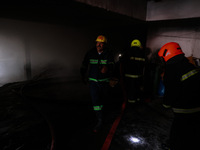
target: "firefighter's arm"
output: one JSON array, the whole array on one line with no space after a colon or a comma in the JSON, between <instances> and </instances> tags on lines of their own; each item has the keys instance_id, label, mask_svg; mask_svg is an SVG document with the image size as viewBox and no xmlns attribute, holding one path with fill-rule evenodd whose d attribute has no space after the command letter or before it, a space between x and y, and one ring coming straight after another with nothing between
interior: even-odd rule
<instances>
[{"instance_id":1,"label":"firefighter's arm","mask_svg":"<svg viewBox=\"0 0 200 150\"><path fill-rule=\"evenodd\" d=\"M105 65L103 65L101 69L101 73L103 74L108 72L108 67Z\"/></svg>"},{"instance_id":2,"label":"firefighter's arm","mask_svg":"<svg viewBox=\"0 0 200 150\"><path fill-rule=\"evenodd\" d=\"M111 62L111 64L109 64L110 71L110 75L111 77L109 81L109 85L112 87L116 87L115 86L118 82L119 80L116 75L114 71L115 67L114 62Z\"/></svg>"},{"instance_id":3,"label":"firefighter's arm","mask_svg":"<svg viewBox=\"0 0 200 150\"><path fill-rule=\"evenodd\" d=\"M111 77L109 81L109 85L112 87L116 87L114 86L118 83L119 79L118 79L116 74L115 73L115 65L114 58L115 57L111 56L108 63L109 67L109 69L110 77Z\"/></svg>"},{"instance_id":4,"label":"firefighter's arm","mask_svg":"<svg viewBox=\"0 0 200 150\"><path fill-rule=\"evenodd\" d=\"M164 79L165 91L163 101L163 106L166 108L171 108L173 104L176 100L178 96L178 83L176 79L175 77L174 79L174 74L170 74L169 76L169 73L167 78L164 74Z\"/></svg>"},{"instance_id":5,"label":"firefighter's arm","mask_svg":"<svg viewBox=\"0 0 200 150\"><path fill-rule=\"evenodd\" d=\"M171 108L171 94L170 83L166 83L168 82L166 76L163 80L163 81L165 88L163 100L163 107L167 109L170 108Z\"/></svg>"},{"instance_id":6,"label":"firefighter's arm","mask_svg":"<svg viewBox=\"0 0 200 150\"><path fill-rule=\"evenodd\" d=\"M119 79L115 77L111 77L113 78L110 78L109 85L112 87L116 87L114 86L118 83Z\"/></svg>"}]
</instances>

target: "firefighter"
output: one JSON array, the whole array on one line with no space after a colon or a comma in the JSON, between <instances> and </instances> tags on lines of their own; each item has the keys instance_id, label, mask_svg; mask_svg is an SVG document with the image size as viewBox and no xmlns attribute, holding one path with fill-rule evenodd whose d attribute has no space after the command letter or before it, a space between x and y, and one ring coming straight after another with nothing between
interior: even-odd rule
<instances>
[{"instance_id":1,"label":"firefighter","mask_svg":"<svg viewBox=\"0 0 200 150\"><path fill-rule=\"evenodd\" d=\"M89 84L91 99L92 99L93 109L94 110L96 114L97 122L96 126L94 128L94 132L96 132L100 130L102 126L103 116L103 115L102 111L104 102L106 100L108 92L109 87L109 83L114 67L114 58L110 50L108 49L107 44L107 40L105 36L101 35L99 35L96 40L96 47L92 49L87 52L82 63L81 70L80 68L82 78L85 83L86 81L87 80L89 80ZM88 71L88 79L85 76Z\"/></svg>"},{"instance_id":2,"label":"firefighter","mask_svg":"<svg viewBox=\"0 0 200 150\"><path fill-rule=\"evenodd\" d=\"M170 138L170 150L191 150L200 149L199 141L200 139L200 99L199 95L200 91L199 89L200 83L200 73L198 68L189 62L189 60L185 57L183 52L179 44L174 42L167 43L159 50L158 55L164 60L165 64L165 71L164 78L165 92L163 101L166 108L170 108L171 107L174 113L174 117L173 122L171 127Z\"/></svg>"},{"instance_id":3,"label":"firefighter","mask_svg":"<svg viewBox=\"0 0 200 150\"><path fill-rule=\"evenodd\" d=\"M125 51L121 59L121 71L120 71L123 77L125 86L125 90L127 94L128 102L130 103L134 103L141 100L142 93L141 89L142 90L143 77L145 61L145 54L142 46L140 41L138 39L134 39L131 43L131 45L129 49Z\"/></svg>"}]
</instances>

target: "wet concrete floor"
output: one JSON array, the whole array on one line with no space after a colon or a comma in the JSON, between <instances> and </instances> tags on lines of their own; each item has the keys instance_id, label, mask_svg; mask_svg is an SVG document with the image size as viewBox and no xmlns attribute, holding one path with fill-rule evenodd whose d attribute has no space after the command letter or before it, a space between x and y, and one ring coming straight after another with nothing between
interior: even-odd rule
<instances>
[{"instance_id":1,"label":"wet concrete floor","mask_svg":"<svg viewBox=\"0 0 200 150\"><path fill-rule=\"evenodd\" d=\"M40 81L33 81L26 83L17 83L5 86L0 88L1 104L3 102L1 114L5 116L3 120L0 121L0 136L1 141L0 148L6 150L16 149L21 150L69 150L67 149L74 150L82 149L93 150L100 150L115 120L121 114L121 106L124 101L120 86L110 89L110 101L106 102L104 109L104 125L101 131L94 134L92 130L95 123L95 115L92 109L92 106L88 86L83 84L79 80L67 81L48 80ZM168 143L168 136L171 123L173 117L170 111L166 110L161 107L161 100L157 99L149 103L140 103L133 105L127 104L123 115L115 133L110 146L109 150L165 150ZM134 142L134 138L138 138L139 142ZM19 127L17 129L12 127L13 124ZM10 132L11 128L15 131ZM12 111L8 110L12 107ZM8 118L8 115L13 116ZM19 135L24 135L23 137Z\"/></svg>"},{"instance_id":2,"label":"wet concrete floor","mask_svg":"<svg viewBox=\"0 0 200 150\"><path fill-rule=\"evenodd\" d=\"M168 150L169 148L169 134L171 125L173 118L173 114L170 110L166 110L162 108L162 106L160 102L160 100L154 100L154 102L148 103L140 103L133 105L132 105L128 103L126 107L126 109L121 120L117 130L116 131L110 147L110 150Z\"/></svg>"}]
</instances>

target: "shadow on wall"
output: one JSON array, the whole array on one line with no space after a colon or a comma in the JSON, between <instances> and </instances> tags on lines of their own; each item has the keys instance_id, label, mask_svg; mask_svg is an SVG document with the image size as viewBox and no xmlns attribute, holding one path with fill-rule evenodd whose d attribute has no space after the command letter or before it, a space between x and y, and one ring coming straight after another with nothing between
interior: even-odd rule
<instances>
[{"instance_id":1,"label":"shadow on wall","mask_svg":"<svg viewBox=\"0 0 200 150\"><path fill-rule=\"evenodd\" d=\"M74 79L80 79L78 70L74 70L67 67L58 63L52 62L53 63L49 63L38 71L39 72L35 74L32 78L34 80L53 79L57 79L67 81ZM77 76L73 75L76 74L77 74Z\"/></svg>"}]
</instances>

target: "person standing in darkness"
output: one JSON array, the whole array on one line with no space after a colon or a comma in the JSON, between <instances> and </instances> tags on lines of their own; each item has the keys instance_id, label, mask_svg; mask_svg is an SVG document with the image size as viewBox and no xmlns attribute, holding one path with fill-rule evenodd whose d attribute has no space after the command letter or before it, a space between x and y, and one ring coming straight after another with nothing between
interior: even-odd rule
<instances>
[{"instance_id":1,"label":"person standing in darkness","mask_svg":"<svg viewBox=\"0 0 200 150\"><path fill-rule=\"evenodd\" d=\"M138 39L134 39L131 43L131 45L129 49L125 51L121 59L121 73L124 79L125 89L125 90L127 94L128 102L130 103L134 103L141 100L142 92L143 76L144 72L145 60L145 54L140 41Z\"/></svg>"},{"instance_id":2,"label":"person standing in darkness","mask_svg":"<svg viewBox=\"0 0 200 150\"><path fill-rule=\"evenodd\" d=\"M85 84L88 80L89 81L89 85L91 97L92 98L93 110L95 111L97 120L97 124L95 126L93 131L96 132L100 130L102 126L103 118L103 113L102 113L104 101L106 100L106 98L109 86L109 82L113 72L114 66L114 58L110 50L108 49L107 44L107 40L105 36L101 35L99 35L96 40L96 47L95 47L87 52L82 62L82 65L80 70L83 81ZM86 78L86 74L88 71L88 78Z\"/></svg>"},{"instance_id":3,"label":"person standing in darkness","mask_svg":"<svg viewBox=\"0 0 200 150\"><path fill-rule=\"evenodd\" d=\"M189 62L189 61L185 56L179 44L175 42L169 42L162 46L158 53L158 55L162 58L165 65L164 81L165 89L163 104L164 107L172 109L174 113L174 117L173 122L171 127L170 138L170 150L195 150L200 149L199 141L200 139L200 99L199 95L200 91L199 89L200 83L200 70L196 66Z\"/></svg>"}]
</instances>

